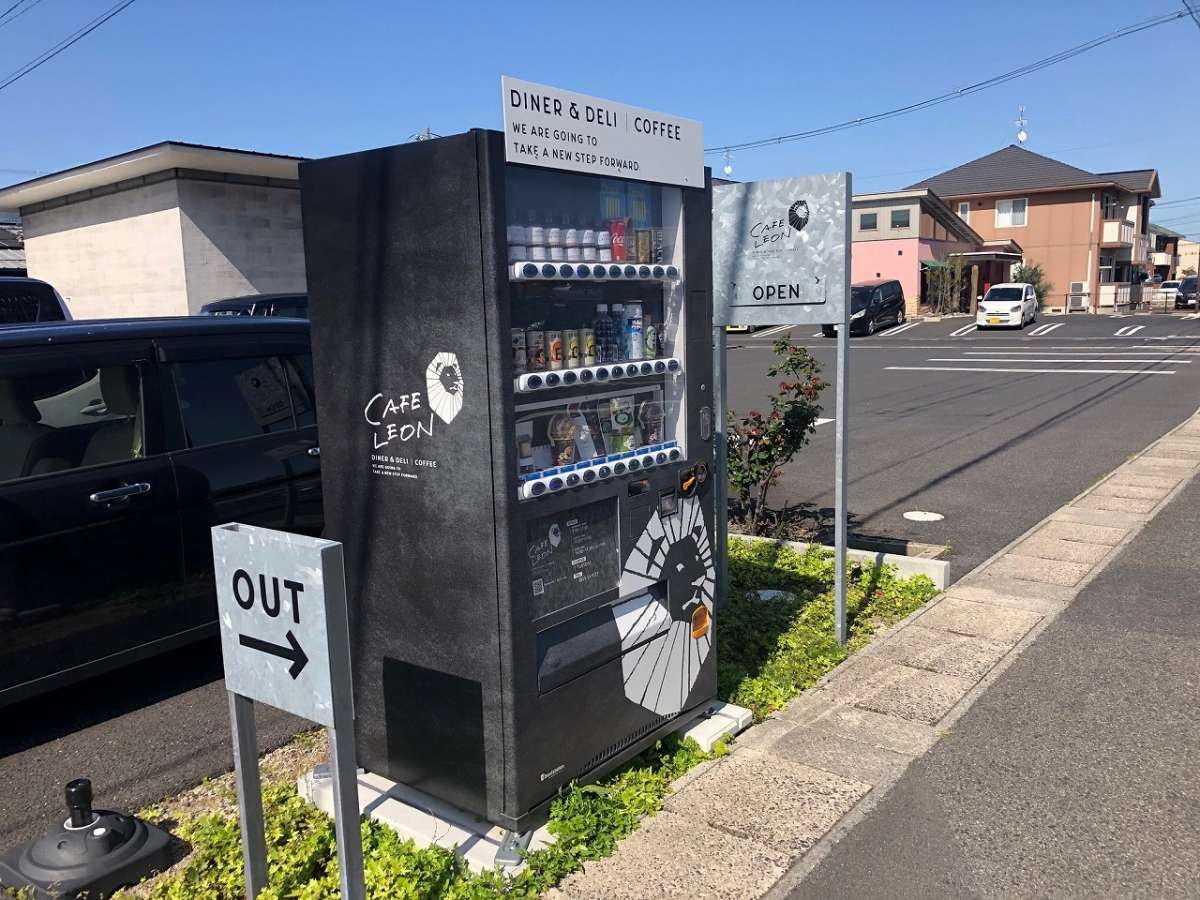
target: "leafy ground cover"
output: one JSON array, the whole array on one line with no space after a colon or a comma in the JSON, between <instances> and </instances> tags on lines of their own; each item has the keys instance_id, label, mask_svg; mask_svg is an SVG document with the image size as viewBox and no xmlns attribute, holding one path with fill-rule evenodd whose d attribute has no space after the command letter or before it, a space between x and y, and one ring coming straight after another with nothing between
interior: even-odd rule
<instances>
[{"instance_id":1,"label":"leafy ground cover","mask_svg":"<svg viewBox=\"0 0 1200 900\"><path fill-rule=\"evenodd\" d=\"M716 619L720 693L723 698L751 709L760 721L866 643L874 631L906 616L937 593L931 581L922 577L901 579L890 569L851 568L847 602L851 638L844 648L833 639L832 590L834 572L831 554L815 548L804 553L771 542L732 540L730 546L730 598ZM589 861L612 855L619 841L661 808L674 780L699 763L727 752L723 746L706 755L695 743L670 736L600 783L567 790L553 802L549 826L557 842L530 854L520 874L472 873L458 856L440 848L420 849L369 818L362 823L366 882L371 898L524 898L537 896ZM339 896L333 821L300 798L293 784L294 772L285 766L273 774L264 767L264 797L271 885L263 900L322 900ZM242 845L228 775L211 793L223 800L208 811L165 803L147 812L169 820L174 830L192 849L171 871L123 894L157 900L230 899L243 897ZM777 589L781 594L762 600L759 588ZM311 746L318 738L303 737Z\"/></svg>"}]
</instances>

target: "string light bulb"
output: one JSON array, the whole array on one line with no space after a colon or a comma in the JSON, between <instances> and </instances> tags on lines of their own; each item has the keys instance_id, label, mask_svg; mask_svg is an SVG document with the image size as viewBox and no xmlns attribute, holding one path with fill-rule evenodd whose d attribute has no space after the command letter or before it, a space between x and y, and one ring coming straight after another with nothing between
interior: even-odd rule
<instances>
[{"instance_id":1,"label":"string light bulb","mask_svg":"<svg viewBox=\"0 0 1200 900\"><path fill-rule=\"evenodd\" d=\"M730 150L725 150L723 155L724 159L723 172L726 177L731 176L733 172L732 157Z\"/></svg>"}]
</instances>

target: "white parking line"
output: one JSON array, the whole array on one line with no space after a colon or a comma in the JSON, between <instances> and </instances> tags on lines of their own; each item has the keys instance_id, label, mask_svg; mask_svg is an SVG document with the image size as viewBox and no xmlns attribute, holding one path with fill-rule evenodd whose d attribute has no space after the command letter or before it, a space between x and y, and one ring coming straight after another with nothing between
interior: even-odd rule
<instances>
[{"instance_id":1,"label":"white parking line","mask_svg":"<svg viewBox=\"0 0 1200 900\"><path fill-rule=\"evenodd\" d=\"M957 330L950 333L948 337L956 337L963 336L971 332L976 330L976 325L972 323Z\"/></svg>"},{"instance_id":2,"label":"white parking line","mask_svg":"<svg viewBox=\"0 0 1200 900\"><path fill-rule=\"evenodd\" d=\"M1135 326L1126 326L1118 329L1114 334L1114 336L1132 336L1145 327L1144 325L1139 325Z\"/></svg>"},{"instance_id":3,"label":"white parking line","mask_svg":"<svg viewBox=\"0 0 1200 900\"><path fill-rule=\"evenodd\" d=\"M1089 358L1074 357L1070 358L1045 358L1040 356L1034 357L1025 356L1017 358L1006 358L990 357L983 359L978 359L968 356L955 358L928 358L927 362L970 362L1011 363L1030 362L1042 364L1057 363L1111 363L1134 364L1191 364L1193 360L1183 359L1142 359L1121 357Z\"/></svg>"},{"instance_id":4,"label":"white parking line","mask_svg":"<svg viewBox=\"0 0 1200 900\"><path fill-rule=\"evenodd\" d=\"M916 327L921 324L921 320L916 320L892 329L878 336L883 338L892 337Z\"/></svg>"},{"instance_id":5,"label":"white parking line","mask_svg":"<svg viewBox=\"0 0 1200 900\"><path fill-rule=\"evenodd\" d=\"M1040 336L1048 334L1056 329L1062 327L1065 323L1060 322L1058 323L1050 323L1039 326L1028 332L1028 336Z\"/></svg>"},{"instance_id":6,"label":"white parking line","mask_svg":"<svg viewBox=\"0 0 1200 900\"><path fill-rule=\"evenodd\" d=\"M1181 317L1182 320L1191 320L1200 319L1200 312L1187 314Z\"/></svg>"},{"instance_id":7,"label":"white parking line","mask_svg":"<svg viewBox=\"0 0 1200 900\"><path fill-rule=\"evenodd\" d=\"M952 367L930 366L926 367L910 366L888 366L884 370L907 371L965 372L1006 373L1070 374L1147 374L1170 375L1176 374L1174 370L1148 369L1090 369L1018 368L968 367Z\"/></svg>"},{"instance_id":8,"label":"white parking line","mask_svg":"<svg viewBox=\"0 0 1200 900\"><path fill-rule=\"evenodd\" d=\"M817 418L814 423L814 426L818 426L829 423L836 421L832 418Z\"/></svg>"},{"instance_id":9,"label":"white parking line","mask_svg":"<svg viewBox=\"0 0 1200 900\"><path fill-rule=\"evenodd\" d=\"M764 331L757 332L752 336L757 337L764 337L769 336L792 329L796 325L790 324L772 327Z\"/></svg>"},{"instance_id":10,"label":"white parking line","mask_svg":"<svg viewBox=\"0 0 1200 900\"><path fill-rule=\"evenodd\" d=\"M812 334L811 337L815 338L824 336L824 332L819 332Z\"/></svg>"}]
</instances>

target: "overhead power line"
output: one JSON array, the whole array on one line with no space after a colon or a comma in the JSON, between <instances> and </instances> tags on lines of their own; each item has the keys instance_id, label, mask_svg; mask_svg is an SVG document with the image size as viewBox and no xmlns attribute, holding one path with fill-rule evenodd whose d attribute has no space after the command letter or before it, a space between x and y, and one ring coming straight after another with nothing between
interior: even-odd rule
<instances>
[{"instance_id":1,"label":"overhead power line","mask_svg":"<svg viewBox=\"0 0 1200 900\"><path fill-rule=\"evenodd\" d=\"M33 0L33 2L29 3L17 12L6 19L0 16L0 29L7 26L40 4L44 0ZM21 5L21 3L16 3L9 11ZM26 3L26 0L21 1Z\"/></svg>"},{"instance_id":2,"label":"overhead power line","mask_svg":"<svg viewBox=\"0 0 1200 900\"><path fill-rule=\"evenodd\" d=\"M0 80L0 92L38 68L85 37L132 5L137 0L123 0L78 30L27 63Z\"/></svg>"},{"instance_id":3,"label":"overhead power line","mask_svg":"<svg viewBox=\"0 0 1200 900\"><path fill-rule=\"evenodd\" d=\"M1189 15L1186 10L1178 10L1126 26L1084 43L1004 73L928 99L893 109L829 125L788 134L739 143L706 148L706 154L734 152L793 142L906 115L961 98L1030 74L1070 59L1115 40L1175 21Z\"/></svg>"},{"instance_id":4,"label":"overhead power line","mask_svg":"<svg viewBox=\"0 0 1200 900\"><path fill-rule=\"evenodd\" d=\"M1182 0L1183 4L1186 8L1191 18L1198 28L1200 28L1200 16L1198 16L1197 11L1191 4L1190 0Z\"/></svg>"},{"instance_id":5,"label":"overhead power line","mask_svg":"<svg viewBox=\"0 0 1200 900\"><path fill-rule=\"evenodd\" d=\"M1160 208L1170 206L1178 205L1199 200L1200 200L1200 196L1192 196L1194 197L1183 198L1164 202L1156 203L1154 208Z\"/></svg>"}]
</instances>

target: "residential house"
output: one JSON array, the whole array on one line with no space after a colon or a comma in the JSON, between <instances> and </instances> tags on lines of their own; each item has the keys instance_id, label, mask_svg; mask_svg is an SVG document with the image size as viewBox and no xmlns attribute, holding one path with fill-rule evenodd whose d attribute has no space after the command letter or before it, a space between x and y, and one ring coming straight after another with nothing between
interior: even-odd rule
<instances>
[{"instance_id":1,"label":"residential house","mask_svg":"<svg viewBox=\"0 0 1200 900\"><path fill-rule=\"evenodd\" d=\"M1179 242L1184 239L1184 235L1159 225L1151 224L1149 228L1150 238L1152 242L1150 263L1153 267L1153 273L1157 276L1161 276L1161 280L1167 280L1176 278L1179 258Z\"/></svg>"},{"instance_id":2,"label":"residential house","mask_svg":"<svg viewBox=\"0 0 1200 900\"><path fill-rule=\"evenodd\" d=\"M959 260L963 263L963 309L969 308L970 298L991 284L1008 280L1013 265L1021 261L1021 247L1009 240L987 242L965 222L933 191L927 188L894 192L854 195L853 202L851 278L853 282L884 278L899 280L904 288L908 316L927 311L929 271Z\"/></svg>"},{"instance_id":3,"label":"residential house","mask_svg":"<svg viewBox=\"0 0 1200 900\"><path fill-rule=\"evenodd\" d=\"M1032 152L1018 145L1012 145L917 183L911 189L932 189L949 204L964 221L986 240L1013 238L1021 244L1026 264L1040 264L1051 287L1044 304L1049 311L1111 311L1141 297L1141 285L1150 262L1149 212L1152 201L1162 195L1156 169L1093 173Z\"/></svg>"},{"instance_id":4,"label":"residential house","mask_svg":"<svg viewBox=\"0 0 1200 900\"><path fill-rule=\"evenodd\" d=\"M18 210L24 230L24 251L29 275L50 282L65 297L75 319L193 314L207 301L239 294L306 291L297 157L286 156L167 141L0 189L0 210Z\"/></svg>"},{"instance_id":5,"label":"residential house","mask_svg":"<svg viewBox=\"0 0 1200 900\"><path fill-rule=\"evenodd\" d=\"M1200 242L1180 238L1178 242L1178 259L1176 267L1176 277L1182 277L1189 274L1193 275L1200 274Z\"/></svg>"}]
</instances>

